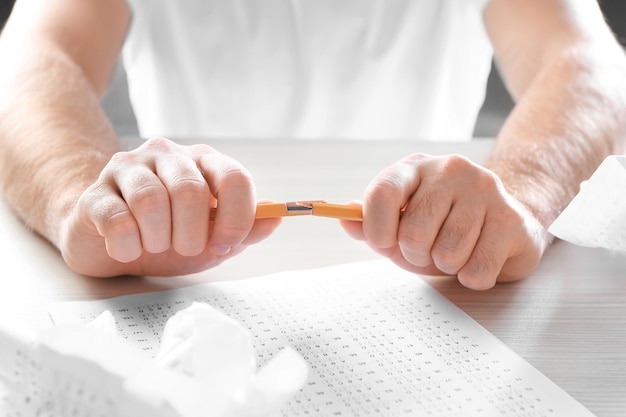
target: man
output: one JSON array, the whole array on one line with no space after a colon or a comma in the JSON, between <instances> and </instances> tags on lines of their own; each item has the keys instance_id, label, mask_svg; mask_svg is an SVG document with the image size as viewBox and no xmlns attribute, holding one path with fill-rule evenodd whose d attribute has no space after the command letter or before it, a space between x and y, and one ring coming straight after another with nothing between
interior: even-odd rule
<instances>
[{"instance_id":1,"label":"man","mask_svg":"<svg viewBox=\"0 0 626 417\"><path fill-rule=\"evenodd\" d=\"M130 92L143 136L207 135L310 138L331 137L463 138L475 116L488 69L490 51L486 46L487 34L506 83L516 103L484 168L458 156L410 155L375 176L363 197L363 222L341 222L348 233L412 272L454 274L467 288L487 289L499 281L520 279L533 271L552 239L545 230L606 155L623 151L625 127L620 121L626 110L626 62L620 48L593 0L356 1L226 2L222 1L18 0L0 40L0 174L3 196L27 224L58 247L70 269L93 276L185 274L210 267L268 236L279 225L279 219L254 220L256 199L252 177L240 164L206 145L183 147L160 136L131 152L120 152L116 137L99 104L122 48L129 75ZM218 203L222 208L212 224L208 214Z\"/></svg>"}]
</instances>

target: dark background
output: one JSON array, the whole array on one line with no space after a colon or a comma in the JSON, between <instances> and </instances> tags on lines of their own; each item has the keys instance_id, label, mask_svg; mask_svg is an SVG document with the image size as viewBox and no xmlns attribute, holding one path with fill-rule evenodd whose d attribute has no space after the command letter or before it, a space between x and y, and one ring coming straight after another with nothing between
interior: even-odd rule
<instances>
[{"instance_id":1,"label":"dark background","mask_svg":"<svg viewBox=\"0 0 626 417\"><path fill-rule=\"evenodd\" d=\"M513 104L496 71L492 70L489 80L485 102L480 112L474 134L478 137L492 137L496 135L504 119L511 109ZM103 106L119 134L137 134L136 125L127 94L124 73L120 68L109 91L103 100ZM626 0L598 0L607 21L613 30L622 45L626 46ZM0 25L3 25L13 5L14 0L0 0Z\"/></svg>"},{"instance_id":2,"label":"dark background","mask_svg":"<svg viewBox=\"0 0 626 417\"><path fill-rule=\"evenodd\" d=\"M10 11L14 2L14 1L3 0L1 1L0 2L0 21L4 22Z\"/></svg>"}]
</instances>

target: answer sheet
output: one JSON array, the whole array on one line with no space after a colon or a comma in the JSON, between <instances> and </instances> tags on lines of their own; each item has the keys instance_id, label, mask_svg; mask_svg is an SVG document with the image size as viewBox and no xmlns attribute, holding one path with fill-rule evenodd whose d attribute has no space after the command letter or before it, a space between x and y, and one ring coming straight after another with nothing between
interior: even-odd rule
<instances>
[{"instance_id":1,"label":"answer sheet","mask_svg":"<svg viewBox=\"0 0 626 417\"><path fill-rule=\"evenodd\" d=\"M284 272L245 280L210 283L162 292L124 296L105 300L54 304L50 310L53 319L58 325L88 323L107 309L115 316L119 333L150 356L157 354L163 325L174 313L196 302L207 303L239 321L252 332L260 367L285 346L291 346L307 361L310 375L305 386L282 412L284 416L505 416L528 417L551 416L593 416L588 410L416 275L403 271L385 259L316 269Z\"/></svg>"}]
</instances>

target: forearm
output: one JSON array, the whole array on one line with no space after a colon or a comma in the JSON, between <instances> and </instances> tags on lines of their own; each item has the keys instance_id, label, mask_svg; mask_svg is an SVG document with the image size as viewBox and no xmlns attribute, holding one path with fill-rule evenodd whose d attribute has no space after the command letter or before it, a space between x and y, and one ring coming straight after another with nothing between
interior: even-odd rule
<instances>
[{"instance_id":1,"label":"forearm","mask_svg":"<svg viewBox=\"0 0 626 417\"><path fill-rule=\"evenodd\" d=\"M99 104L99 99L79 67L68 56L51 44L33 42L28 49L9 48L5 44L0 50L0 59L3 63L0 74L0 181L3 197L27 225L56 244L62 220L83 190L97 178L100 171L117 148L117 139Z\"/></svg>"},{"instance_id":2,"label":"forearm","mask_svg":"<svg viewBox=\"0 0 626 417\"><path fill-rule=\"evenodd\" d=\"M542 67L517 103L498 136L496 145L486 165L502 179L506 189L532 212L546 228L551 223L578 191L580 183L589 177L606 155L623 151L626 128L623 119L626 109L626 62L621 51L603 49L593 44L578 46L556 55ZM608 48L619 48L616 44Z\"/></svg>"}]
</instances>

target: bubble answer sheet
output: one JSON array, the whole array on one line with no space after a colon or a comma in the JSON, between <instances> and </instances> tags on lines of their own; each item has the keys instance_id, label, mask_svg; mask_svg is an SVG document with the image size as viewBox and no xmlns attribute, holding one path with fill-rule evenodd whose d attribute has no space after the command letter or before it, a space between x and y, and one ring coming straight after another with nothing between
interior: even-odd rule
<instances>
[{"instance_id":1,"label":"bubble answer sheet","mask_svg":"<svg viewBox=\"0 0 626 417\"><path fill-rule=\"evenodd\" d=\"M378 260L314 269L283 272L244 280L207 283L168 291L124 296L103 300L53 304L49 311L56 325L88 323L107 309L116 317L118 333L151 357L157 354L163 325L174 313L196 302L207 303L240 322L252 332L259 367L266 363L283 347L291 345L305 360L309 369L308 381L282 411L282 416L486 416L547 417L552 416L581 417L593 414L416 275L402 270L387 260Z\"/></svg>"}]
</instances>

